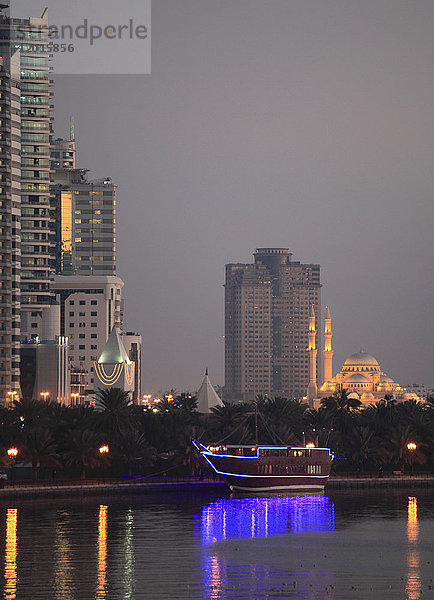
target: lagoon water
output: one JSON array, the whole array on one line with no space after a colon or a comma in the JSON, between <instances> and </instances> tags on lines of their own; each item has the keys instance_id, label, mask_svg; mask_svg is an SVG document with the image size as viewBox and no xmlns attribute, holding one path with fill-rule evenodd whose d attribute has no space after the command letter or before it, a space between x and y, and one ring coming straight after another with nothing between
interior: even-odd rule
<instances>
[{"instance_id":1,"label":"lagoon water","mask_svg":"<svg viewBox=\"0 0 434 600\"><path fill-rule=\"evenodd\" d=\"M9 500L0 502L0 551L2 558L1 597L7 600L65 600L260 599L264 598L319 599L408 599L434 599L434 491L427 489L331 492L324 495L254 497L231 497L224 488L176 491L163 494L153 492L143 496L133 495L68 499Z\"/></svg>"}]
</instances>

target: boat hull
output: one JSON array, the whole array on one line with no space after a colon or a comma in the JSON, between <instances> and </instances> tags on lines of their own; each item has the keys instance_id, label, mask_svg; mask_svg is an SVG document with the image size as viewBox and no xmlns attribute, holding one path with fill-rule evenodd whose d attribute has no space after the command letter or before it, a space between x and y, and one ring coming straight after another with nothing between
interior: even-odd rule
<instances>
[{"instance_id":1,"label":"boat hull","mask_svg":"<svg viewBox=\"0 0 434 600\"><path fill-rule=\"evenodd\" d=\"M210 449L195 441L194 443L202 458L226 483L232 491L255 492L309 492L314 493L323 491L331 468L332 455L328 449L322 448L274 447L270 446L240 447L225 447L223 452Z\"/></svg>"},{"instance_id":2,"label":"boat hull","mask_svg":"<svg viewBox=\"0 0 434 600\"><path fill-rule=\"evenodd\" d=\"M320 492L324 490L325 484L324 480L317 481L313 482L311 479L302 477L295 477L290 480L282 477L269 477L265 478L255 477L251 477L247 478L242 476L230 475L220 475L232 491L255 492L282 492L286 491L301 492Z\"/></svg>"}]
</instances>

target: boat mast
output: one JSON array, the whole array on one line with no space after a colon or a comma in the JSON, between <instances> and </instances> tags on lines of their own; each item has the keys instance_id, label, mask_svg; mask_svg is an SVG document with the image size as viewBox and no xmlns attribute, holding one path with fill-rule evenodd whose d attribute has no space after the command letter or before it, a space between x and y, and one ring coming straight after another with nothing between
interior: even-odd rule
<instances>
[{"instance_id":1,"label":"boat mast","mask_svg":"<svg viewBox=\"0 0 434 600\"><path fill-rule=\"evenodd\" d=\"M258 408L257 401L255 401L255 444L257 447L258 443Z\"/></svg>"}]
</instances>

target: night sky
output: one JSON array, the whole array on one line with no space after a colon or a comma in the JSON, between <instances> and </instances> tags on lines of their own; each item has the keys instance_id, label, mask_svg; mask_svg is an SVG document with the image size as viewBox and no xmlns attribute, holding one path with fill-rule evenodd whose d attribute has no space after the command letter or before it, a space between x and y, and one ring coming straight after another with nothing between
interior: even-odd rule
<instances>
[{"instance_id":1,"label":"night sky","mask_svg":"<svg viewBox=\"0 0 434 600\"><path fill-rule=\"evenodd\" d=\"M143 337L143 391L198 389L208 366L212 383L224 384L224 263L251 262L255 247L288 247L295 260L321 264L322 304L331 306L335 373L348 355L362 348L377 358L385 372L403 385L418 382L433 387L433 301L434 79L434 2L427 0L156 0L152 4L152 75L58 75L55 80L56 136L67 136L69 115L75 115L79 166L89 168L93 177L111 176L118 185L118 274L125 282L125 329L139 331ZM28 0L28 14L40 15L39 2Z\"/></svg>"}]
</instances>

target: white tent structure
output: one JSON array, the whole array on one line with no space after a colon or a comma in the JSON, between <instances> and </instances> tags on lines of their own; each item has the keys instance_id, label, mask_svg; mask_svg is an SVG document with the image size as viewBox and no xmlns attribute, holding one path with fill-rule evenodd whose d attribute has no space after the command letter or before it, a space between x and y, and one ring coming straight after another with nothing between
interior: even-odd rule
<instances>
[{"instance_id":1,"label":"white tent structure","mask_svg":"<svg viewBox=\"0 0 434 600\"><path fill-rule=\"evenodd\" d=\"M212 385L208 376L208 369L206 369L205 377L199 390L197 396L197 410L199 413L208 414L211 412L210 408L217 406L224 406L222 401L214 389Z\"/></svg>"}]
</instances>

